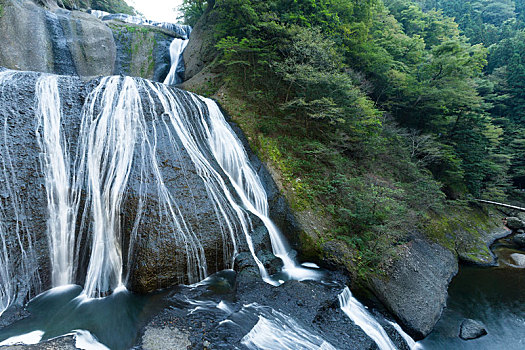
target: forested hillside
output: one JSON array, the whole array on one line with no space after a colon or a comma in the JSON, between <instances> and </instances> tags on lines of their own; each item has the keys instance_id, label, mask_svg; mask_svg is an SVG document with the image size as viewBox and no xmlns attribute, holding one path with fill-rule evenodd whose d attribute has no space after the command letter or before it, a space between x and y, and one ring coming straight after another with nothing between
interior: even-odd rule
<instances>
[{"instance_id":1,"label":"forested hillside","mask_svg":"<svg viewBox=\"0 0 525 350\"><path fill-rule=\"evenodd\" d=\"M205 1L187 0L183 7L187 23L193 25L199 20L213 26L216 57L210 70L213 79L188 86L201 93L217 96L247 134L254 149L277 169L293 207L315 219L313 226L319 237L302 238L303 247L310 240L313 255L325 241L345 242L350 251L350 260L361 274L387 262L414 231L419 231L449 247L457 246L456 237L447 236L434 226L444 224L435 219L456 212L469 212L468 200L475 198L514 201L522 199L525 139L521 107L524 102L521 77L525 72L521 65L525 36L522 31L521 12L512 1L432 1L420 2L405 0L275 0L271 1L229 0Z\"/></svg>"}]
</instances>

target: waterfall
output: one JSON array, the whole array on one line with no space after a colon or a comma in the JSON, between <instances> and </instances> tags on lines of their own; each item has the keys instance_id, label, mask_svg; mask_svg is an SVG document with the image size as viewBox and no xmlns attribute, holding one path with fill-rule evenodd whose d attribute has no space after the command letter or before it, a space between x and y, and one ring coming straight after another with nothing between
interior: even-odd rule
<instances>
[{"instance_id":1,"label":"waterfall","mask_svg":"<svg viewBox=\"0 0 525 350\"><path fill-rule=\"evenodd\" d=\"M365 308L358 300L353 297L350 290L347 286L342 293L338 296L342 311L371 338L378 346L380 350L395 350L396 347L388 336L383 328Z\"/></svg>"},{"instance_id":2,"label":"waterfall","mask_svg":"<svg viewBox=\"0 0 525 350\"><path fill-rule=\"evenodd\" d=\"M168 74L164 81L164 84L173 85L182 83L183 79L184 67L184 63L182 54L189 41L188 39L183 39L175 38L170 45L170 50L171 66Z\"/></svg>"},{"instance_id":3,"label":"waterfall","mask_svg":"<svg viewBox=\"0 0 525 350\"><path fill-rule=\"evenodd\" d=\"M209 99L203 98L209 112L209 125L206 129L209 144L215 158L229 178L247 210L261 219L269 233L274 255L282 259L284 266L283 270L291 279L302 280L319 278L320 273L300 266L289 256L289 249L282 235L269 217L269 209L267 195L259 177L251 165L246 152L242 144L226 121L217 104Z\"/></svg>"},{"instance_id":4,"label":"waterfall","mask_svg":"<svg viewBox=\"0 0 525 350\"><path fill-rule=\"evenodd\" d=\"M121 237L120 218L120 209L124 192L131 169L138 125L142 116L140 101L137 88L132 79L125 78L120 88L120 79L114 77L103 79L90 95L83 111L80 135L81 154L80 167L77 171L83 171L84 165L87 169L87 185L92 218L92 249L84 288L87 296L98 295L112 291L122 285L122 254L120 244ZM100 111L96 113L96 105L100 105Z\"/></svg>"},{"instance_id":5,"label":"waterfall","mask_svg":"<svg viewBox=\"0 0 525 350\"><path fill-rule=\"evenodd\" d=\"M63 120L61 103L56 76L42 75L36 82L37 121L36 136L41 152L40 159L47 197L47 232L50 249L53 285L58 286L74 282L79 256L80 235L84 235L89 258L84 290L88 297L104 296L123 285L128 277L122 275L125 269L123 257L126 253L128 264L133 258L133 249L142 217L142 202L147 201L148 186L154 188L159 197L159 210L170 224L171 233L185 252L188 282L195 283L207 277L207 262L200 242L202 233L195 233L186 222L176 198L166 186L157 156L157 146L160 128L176 152L178 141L184 147L205 187L221 226L225 267L232 267L234 258L238 251L238 234L243 234L264 278L269 278L256 256L250 241L252 224L248 214L239 204L222 175L211 162L213 156L207 139L208 131L206 103L194 95L139 79L115 77L104 78L89 94L82 109L77 145L66 138L62 128ZM121 205L126 193L130 174L134 166L141 177L138 206L127 252L122 251ZM1 278L10 281L9 259L5 246L6 235L2 234L3 249ZM143 114L147 108L156 121L150 125ZM2 283L3 294L12 295L9 283ZM80 196L83 190L83 210L79 210ZM145 181L148 175L155 177L150 181Z\"/></svg>"},{"instance_id":6,"label":"waterfall","mask_svg":"<svg viewBox=\"0 0 525 350\"><path fill-rule=\"evenodd\" d=\"M105 79L90 93L83 111L76 172L86 174L89 198L85 204L91 208L92 220L92 250L85 286L87 296L99 296L116 288L122 283L122 257L121 236L118 215L130 170L134 159L141 159L140 167L148 167L155 176L155 181L167 215L172 221L172 225L181 245L186 247L187 254L188 280L193 283L207 277L206 259L199 237L186 224L174 198L166 187L155 155L156 129L151 137L143 113L144 105L161 107L161 111L153 112L159 115L174 147L177 139L182 143L205 186L208 196L213 202L216 214L225 223L222 240L233 245L233 250L224 252L231 264L237 252L237 235L240 231L249 242L252 225L247 213L238 205L221 175L210 162L207 155L211 153L206 139L205 104L193 94L178 92L158 84L131 78L110 77ZM263 266L259 263L263 277L267 278ZM129 249L133 246L133 233ZM194 118L195 112L200 118ZM139 91L145 96L143 100Z\"/></svg>"},{"instance_id":7,"label":"waterfall","mask_svg":"<svg viewBox=\"0 0 525 350\"><path fill-rule=\"evenodd\" d=\"M75 227L80 197L80 192L71 187L70 160L67 144L62 128L62 119L61 104L57 81L58 77L54 75L43 75L37 80L35 93L37 101L37 122L36 135L41 151L40 163L45 179L45 185L47 196L47 209L48 213L47 228L47 234L49 243L52 272L52 285L55 287L73 283L75 267Z\"/></svg>"},{"instance_id":8,"label":"waterfall","mask_svg":"<svg viewBox=\"0 0 525 350\"><path fill-rule=\"evenodd\" d=\"M123 22L141 25L148 25L163 28L176 33L178 37L173 39L169 49L170 53L170 58L171 64L169 72L163 83L170 85L176 85L183 82L184 67L183 52L189 42L189 38L192 29L191 26L166 22L162 22L149 20L142 17L129 15L120 13L118 14L111 14L103 11L91 10L90 13L100 19L105 21L110 20L118 20Z\"/></svg>"}]
</instances>

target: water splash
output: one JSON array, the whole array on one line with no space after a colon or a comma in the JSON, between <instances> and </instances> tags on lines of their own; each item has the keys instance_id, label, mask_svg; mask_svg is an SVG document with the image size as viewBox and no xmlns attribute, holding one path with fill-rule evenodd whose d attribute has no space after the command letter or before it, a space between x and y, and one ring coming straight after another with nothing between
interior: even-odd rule
<instances>
[{"instance_id":1,"label":"water splash","mask_svg":"<svg viewBox=\"0 0 525 350\"><path fill-rule=\"evenodd\" d=\"M271 350L275 349L290 350L336 350L336 348L318 336L305 329L292 318L282 313L267 307L262 307L256 304L249 304L242 309L255 309L257 313L261 313L258 317L258 321L252 329L242 338L241 343L249 349L256 350Z\"/></svg>"},{"instance_id":2,"label":"water splash","mask_svg":"<svg viewBox=\"0 0 525 350\"><path fill-rule=\"evenodd\" d=\"M395 350L396 347L388 336L383 328L365 308L358 300L353 297L350 290L347 286L342 293L338 297L343 312L371 338L378 346L380 350Z\"/></svg>"},{"instance_id":3,"label":"water splash","mask_svg":"<svg viewBox=\"0 0 525 350\"><path fill-rule=\"evenodd\" d=\"M14 336L7 339L1 342L0 341L0 346L17 345L22 344L29 345L38 344L41 340L45 332L38 330L37 331L33 331L28 333L17 336Z\"/></svg>"}]
</instances>

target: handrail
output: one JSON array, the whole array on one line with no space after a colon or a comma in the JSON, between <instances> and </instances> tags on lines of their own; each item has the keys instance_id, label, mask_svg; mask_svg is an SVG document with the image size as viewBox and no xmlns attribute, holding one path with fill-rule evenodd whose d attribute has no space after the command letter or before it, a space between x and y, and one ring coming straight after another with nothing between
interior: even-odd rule
<instances>
[{"instance_id":1,"label":"handrail","mask_svg":"<svg viewBox=\"0 0 525 350\"><path fill-rule=\"evenodd\" d=\"M525 212L525 208L511 205L502 203L485 200L480 199L476 199L476 201L483 203L490 204L507 208L521 211Z\"/></svg>"}]
</instances>

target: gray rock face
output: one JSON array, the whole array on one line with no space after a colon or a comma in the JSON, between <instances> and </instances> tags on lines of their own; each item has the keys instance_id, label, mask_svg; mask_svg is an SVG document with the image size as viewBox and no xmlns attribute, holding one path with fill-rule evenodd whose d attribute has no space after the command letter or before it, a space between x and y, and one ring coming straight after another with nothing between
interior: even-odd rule
<instances>
[{"instance_id":1,"label":"gray rock face","mask_svg":"<svg viewBox=\"0 0 525 350\"><path fill-rule=\"evenodd\" d=\"M460 328L459 337L464 340L468 340L475 339L479 338L487 334L485 327L481 322L474 320L470 319L466 319L461 322Z\"/></svg>"},{"instance_id":2,"label":"gray rock face","mask_svg":"<svg viewBox=\"0 0 525 350\"><path fill-rule=\"evenodd\" d=\"M50 6L44 4L48 9L39 6L30 0L5 0L3 6L3 14L0 18L0 66L17 70L42 72L69 75L77 75L85 77L116 75L124 75L140 77L162 82L167 75L171 65L169 48L173 38L178 36L177 32L152 26L138 25L114 21L104 22L92 15L78 11L71 11L59 8L52 1Z\"/></svg>"},{"instance_id":3,"label":"gray rock face","mask_svg":"<svg viewBox=\"0 0 525 350\"><path fill-rule=\"evenodd\" d=\"M188 80L194 76L214 60L218 53L215 47L215 40L213 36L213 27L216 20L215 18L216 12L207 10L202 16L194 27L188 44L184 52L183 56L185 64L185 74L184 79Z\"/></svg>"},{"instance_id":4,"label":"gray rock face","mask_svg":"<svg viewBox=\"0 0 525 350\"><path fill-rule=\"evenodd\" d=\"M29 0L6 0L4 4L4 14L0 19L0 65L11 69L63 74L78 74L84 76L108 75L113 74L116 50L111 30L103 23L93 16L80 12L57 9L53 12L44 9Z\"/></svg>"},{"instance_id":5,"label":"gray rock face","mask_svg":"<svg viewBox=\"0 0 525 350\"><path fill-rule=\"evenodd\" d=\"M506 226L511 229L514 230L516 230L525 228L525 222L516 217L510 217L506 218L507 223Z\"/></svg>"},{"instance_id":6,"label":"gray rock face","mask_svg":"<svg viewBox=\"0 0 525 350\"><path fill-rule=\"evenodd\" d=\"M418 239L408 243L404 254L396 261L385 279L373 278L372 285L381 301L397 316L411 334L418 338L422 338L429 334L438 320L446 303L448 283L458 271L458 264L454 254L437 244Z\"/></svg>"}]
</instances>

